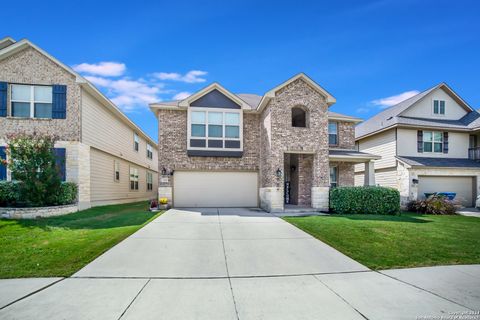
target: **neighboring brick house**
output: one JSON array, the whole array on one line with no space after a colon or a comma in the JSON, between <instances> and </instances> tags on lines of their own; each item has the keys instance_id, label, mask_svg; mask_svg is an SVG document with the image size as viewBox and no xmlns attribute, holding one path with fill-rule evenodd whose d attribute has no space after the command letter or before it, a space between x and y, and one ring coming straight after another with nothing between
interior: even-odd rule
<instances>
[{"instance_id":1,"label":"neighboring brick house","mask_svg":"<svg viewBox=\"0 0 480 320\"><path fill-rule=\"evenodd\" d=\"M455 192L457 200L466 206L473 206L476 198L480 193L480 148L478 143L480 132L480 114L470 106L445 83L441 83L377 114L356 127L356 138L359 151L370 152L381 155L381 159L375 162L375 173L377 184L395 188L400 191L402 204L406 205L409 200L425 199L425 194L437 192ZM357 165L355 169L356 185L362 184L364 177L364 165Z\"/></svg>"},{"instance_id":2,"label":"neighboring brick house","mask_svg":"<svg viewBox=\"0 0 480 320\"><path fill-rule=\"evenodd\" d=\"M250 94L233 94L215 82L184 100L150 104L150 108L159 120L159 170L161 174L159 181L159 197L167 197L175 207L217 207L228 206L261 207L268 211L281 211L287 208L309 207L318 210L328 210L329 186L354 185L354 163L369 163L380 157L354 151L354 126L361 120L329 111L328 107L335 103L335 98L304 74L299 74L261 96ZM367 175L366 184L374 184L372 176Z\"/></svg>"},{"instance_id":3,"label":"neighboring brick house","mask_svg":"<svg viewBox=\"0 0 480 320\"><path fill-rule=\"evenodd\" d=\"M84 78L27 40L15 41L10 38L0 39L0 157L4 158L7 139L10 134L27 133L54 134L59 139L55 146L63 180L77 183L79 187L79 209L105 204L137 201L156 198L158 177L157 144L149 137L91 84ZM0 180L12 179L5 166L0 165Z\"/></svg>"}]
</instances>

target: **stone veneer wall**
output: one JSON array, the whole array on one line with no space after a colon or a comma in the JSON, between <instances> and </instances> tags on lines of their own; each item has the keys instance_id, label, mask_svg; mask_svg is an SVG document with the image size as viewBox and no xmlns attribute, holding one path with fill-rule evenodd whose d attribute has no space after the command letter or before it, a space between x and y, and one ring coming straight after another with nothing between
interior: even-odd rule
<instances>
[{"instance_id":1,"label":"stone veneer wall","mask_svg":"<svg viewBox=\"0 0 480 320\"><path fill-rule=\"evenodd\" d=\"M313 159L311 193L311 203L314 208L328 210L329 169L328 146L328 117L327 112L328 106L324 97L319 94L302 79L298 79L279 90L262 112L260 119L261 125L260 180L261 184L260 197L261 207L269 211L283 210L283 178L276 177L276 169L284 167L284 153L288 152L295 153L310 153ZM308 128L291 127L291 109L296 106L301 106L307 110Z\"/></svg>"},{"instance_id":2,"label":"stone veneer wall","mask_svg":"<svg viewBox=\"0 0 480 320\"><path fill-rule=\"evenodd\" d=\"M78 211L78 207L77 203L72 205L57 206L47 207L23 208L16 208L0 207L0 217L8 219L27 219L44 218L64 215L76 212Z\"/></svg>"},{"instance_id":3,"label":"stone veneer wall","mask_svg":"<svg viewBox=\"0 0 480 320\"><path fill-rule=\"evenodd\" d=\"M311 206L311 191L312 185L313 163L313 155L304 154L300 154L298 157L298 205L303 206Z\"/></svg>"},{"instance_id":4,"label":"stone veneer wall","mask_svg":"<svg viewBox=\"0 0 480 320\"><path fill-rule=\"evenodd\" d=\"M334 146L343 149L354 149L355 147L355 123L349 122L338 122L338 146Z\"/></svg>"},{"instance_id":5,"label":"stone veneer wall","mask_svg":"<svg viewBox=\"0 0 480 320\"><path fill-rule=\"evenodd\" d=\"M67 85L67 119L33 119L4 117L0 117L0 138L6 138L9 134L24 133L31 134L33 132L56 135L59 140L80 141L80 114L81 88L76 82L75 77L49 59L44 56L33 48L28 48L5 59L0 62L0 81L11 83L46 85L60 84Z\"/></svg>"}]
</instances>

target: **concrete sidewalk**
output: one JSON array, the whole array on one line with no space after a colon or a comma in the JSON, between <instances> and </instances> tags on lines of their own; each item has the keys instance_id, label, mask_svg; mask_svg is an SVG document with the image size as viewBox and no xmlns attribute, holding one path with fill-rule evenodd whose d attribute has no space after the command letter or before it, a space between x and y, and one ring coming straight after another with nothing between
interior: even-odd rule
<instances>
[{"instance_id":1,"label":"concrete sidewalk","mask_svg":"<svg viewBox=\"0 0 480 320\"><path fill-rule=\"evenodd\" d=\"M28 280L0 280L0 319L225 319L412 319L423 316L445 316L453 312L469 312L480 309L480 266L458 266L393 270L374 272L277 217L266 213L241 209L206 209L202 210L170 210L101 256L72 277L47 286L58 279L36 280L39 284L27 287ZM25 292L38 290L43 284L46 288L19 300ZM16 281L24 290L16 290L16 294L10 289Z\"/></svg>"}]
</instances>

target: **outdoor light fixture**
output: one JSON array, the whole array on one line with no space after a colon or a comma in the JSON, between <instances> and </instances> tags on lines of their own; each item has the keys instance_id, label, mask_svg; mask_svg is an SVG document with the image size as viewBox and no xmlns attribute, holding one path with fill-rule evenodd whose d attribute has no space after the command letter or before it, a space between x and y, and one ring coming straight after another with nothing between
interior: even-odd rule
<instances>
[{"instance_id":1,"label":"outdoor light fixture","mask_svg":"<svg viewBox=\"0 0 480 320\"><path fill-rule=\"evenodd\" d=\"M174 175L174 171L173 168L170 172L170 175L173 176Z\"/></svg>"},{"instance_id":2,"label":"outdoor light fixture","mask_svg":"<svg viewBox=\"0 0 480 320\"><path fill-rule=\"evenodd\" d=\"M279 167L276 171L276 174L277 178L281 178L282 176L282 171Z\"/></svg>"},{"instance_id":3,"label":"outdoor light fixture","mask_svg":"<svg viewBox=\"0 0 480 320\"><path fill-rule=\"evenodd\" d=\"M163 167L161 173L164 177L167 173L167 171L165 167Z\"/></svg>"},{"instance_id":4,"label":"outdoor light fixture","mask_svg":"<svg viewBox=\"0 0 480 320\"><path fill-rule=\"evenodd\" d=\"M417 179L412 179L412 183L414 184L418 184L419 182L419 180Z\"/></svg>"}]
</instances>

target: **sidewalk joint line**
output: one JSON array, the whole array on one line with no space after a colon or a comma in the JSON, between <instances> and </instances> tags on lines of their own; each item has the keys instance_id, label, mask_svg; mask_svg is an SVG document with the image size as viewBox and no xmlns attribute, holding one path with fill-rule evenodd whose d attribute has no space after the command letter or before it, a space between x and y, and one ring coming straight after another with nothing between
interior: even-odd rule
<instances>
[{"instance_id":1,"label":"sidewalk joint line","mask_svg":"<svg viewBox=\"0 0 480 320\"><path fill-rule=\"evenodd\" d=\"M0 307L0 310L2 310L5 308L29 297L54 285L68 278L62 278L49 284L36 290L9 303L2 307Z\"/></svg>"},{"instance_id":2,"label":"sidewalk joint line","mask_svg":"<svg viewBox=\"0 0 480 320\"><path fill-rule=\"evenodd\" d=\"M365 315L352 305L344 298L339 294L336 292L326 284L317 277L316 276L312 276L329 290L337 296L349 306L364 318L364 319L369 320L369 318L365 316Z\"/></svg>"},{"instance_id":3,"label":"sidewalk joint line","mask_svg":"<svg viewBox=\"0 0 480 320\"><path fill-rule=\"evenodd\" d=\"M144 289L149 283L151 280L152 279L148 279L147 281L142 287L132 300L128 305L124 311L122 313L118 319L119 320L124 316L127 311L134 302Z\"/></svg>"},{"instance_id":4,"label":"sidewalk joint line","mask_svg":"<svg viewBox=\"0 0 480 320\"><path fill-rule=\"evenodd\" d=\"M445 300L458 305L465 308L469 309L471 311L478 311L467 306L461 304L448 298L442 296L436 293L429 290L415 285L405 281L383 273L378 271L373 271L375 272L392 279L408 285L420 290L431 294Z\"/></svg>"}]
</instances>

